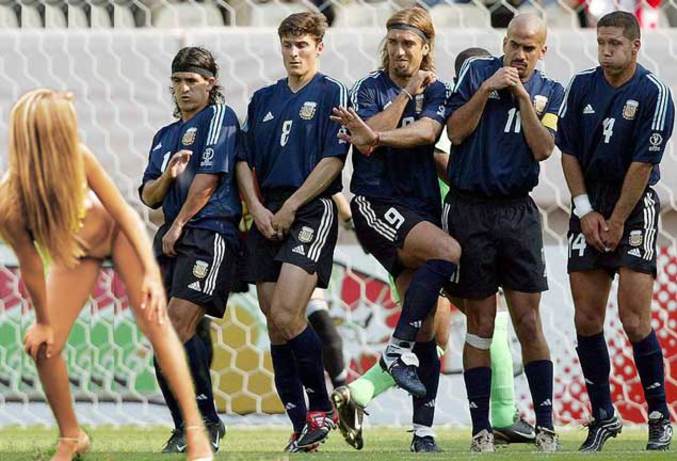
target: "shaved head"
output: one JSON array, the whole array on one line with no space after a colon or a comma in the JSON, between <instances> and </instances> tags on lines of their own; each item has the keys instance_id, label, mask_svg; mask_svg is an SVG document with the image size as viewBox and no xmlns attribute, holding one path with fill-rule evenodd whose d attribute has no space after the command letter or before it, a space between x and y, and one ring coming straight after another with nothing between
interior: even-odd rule
<instances>
[{"instance_id":1,"label":"shaved head","mask_svg":"<svg viewBox=\"0 0 677 461\"><path fill-rule=\"evenodd\" d=\"M517 68L520 78L524 81L531 77L538 61L543 58L547 50L546 42L547 34L547 28L545 22L537 15L528 13L515 16L508 25L506 36L503 41L504 65Z\"/></svg>"},{"instance_id":2,"label":"shaved head","mask_svg":"<svg viewBox=\"0 0 677 461\"><path fill-rule=\"evenodd\" d=\"M532 13L523 13L515 16L508 25L507 32L507 36L510 37L514 35L527 36L534 38L542 44L545 44L547 36L547 29L545 21L537 15Z\"/></svg>"}]
</instances>

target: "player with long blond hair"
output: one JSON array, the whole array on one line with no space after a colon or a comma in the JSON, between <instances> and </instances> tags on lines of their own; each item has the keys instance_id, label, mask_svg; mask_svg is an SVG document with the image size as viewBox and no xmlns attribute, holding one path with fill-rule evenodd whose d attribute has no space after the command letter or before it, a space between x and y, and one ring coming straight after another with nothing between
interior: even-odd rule
<instances>
[{"instance_id":1,"label":"player with long blond hair","mask_svg":"<svg viewBox=\"0 0 677 461\"><path fill-rule=\"evenodd\" d=\"M94 156L79 140L72 94L39 88L23 95L11 111L9 129L9 170L0 183L0 235L13 248L18 260L23 280L32 300L36 316L35 323L28 329L24 341L25 350L35 361L45 394L59 427L59 439L52 461L70 460L88 450L90 446L89 436L80 428L74 411L65 362L61 353L72 326L94 287L103 259L112 257L115 267L125 284L130 303L140 327L150 340L182 408L187 425L188 460L205 461L213 458L202 420L195 403L195 397L182 348L166 315L166 300L159 272L142 222L126 202ZM47 278L39 250L52 261Z\"/></svg>"}]
</instances>

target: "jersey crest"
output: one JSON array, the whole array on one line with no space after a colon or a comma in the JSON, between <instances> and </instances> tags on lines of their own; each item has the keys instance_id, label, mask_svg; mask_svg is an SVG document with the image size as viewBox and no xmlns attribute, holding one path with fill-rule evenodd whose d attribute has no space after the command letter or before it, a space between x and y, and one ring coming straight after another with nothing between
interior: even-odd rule
<instances>
[{"instance_id":1,"label":"jersey crest","mask_svg":"<svg viewBox=\"0 0 677 461\"><path fill-rule=\"evenodd\" d=\"M300 117L305 120L312 120L315 115L317 107L317 103L312 101L306 101L302 106L299 112Z\"/></svg>"}]
</instances>

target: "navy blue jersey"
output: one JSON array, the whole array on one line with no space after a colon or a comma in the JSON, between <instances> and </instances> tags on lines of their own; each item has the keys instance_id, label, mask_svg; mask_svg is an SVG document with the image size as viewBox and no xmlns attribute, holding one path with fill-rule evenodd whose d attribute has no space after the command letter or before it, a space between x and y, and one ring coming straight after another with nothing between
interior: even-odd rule
<instances>
[{"instance_id":1,"label":"navy blue jersey","mask_svg":"<svg viewBox=\"0 0 677 461\"><path fill-rule=\"evenodd\" d=\"M453 155L448 167L448 178L453 187L462 191L487 197L514 197L527 195L537 184L540 169L539 162L535 159L522 131L519 104L509 89L491 92L478 126L460 145L454 146ZM466 60L460 71L458 80L448 104L450 114L468 102L484 82L503 66L503 57L476 57ZM535 110L544 125L554 133L557 128L557 114L563 99L564 90L561 84L548 78L536 69L532 76L524 85L533 102Z\"/></svg>"},{"instance_id":2,"label":"navy blue jersey","mask_svg":"<svg viewBox=\"0 0 677 461\"><path fill-rule=\"evenodd\" d=\"M247 121L243 129L245 141L238 153L238 160L246 161L250 167L255 169L256 178L264 198L276 191L291 191L300 187L323 157L336 157L345 160L349 145L336 137L342 127L329 119L333 107L347 106L347 90L343 84L318 72L312 80L296 93L292 92L285 78L255 92L248 106ZM340 173L329 187L319 195L326 196L342 191Z\"/></svg>"},{"instance_id":3,"label":"navy blue jersey","mask_svg":"<svg viewBox=\"0 0 677 461\"><path fill-rule=\"evenodd\" d=\"M233 238L237 238L237 226L242 212L239 193L235 179L234 169L235 157L241 134L238 120L232 109L225 105L213 105L207 107L186 122L179 120L159 130L154 138L149 156L149 161L143 176L141 191L146 182L156 179L161 176L173 154L184 149L191 150L193 154L185 170L171 185L162 203L162 207L166 222L171 223L176 218L188 195L189 188L196 174L218 174L220 178L218 186L204 206L185 226L211 230Z\"/></svg>"},{"instance_id":4,"label":"navy blue jersey","mask_svg":"<svg viewBox=\"0 0 677 461\"><path fill-rule=\"evenodd\" d=\"M434 143L406 149L400 149L383 146L378 148L371 156L367 157L355 152L352 158L354 168L351 183L351 190L354 194L380 199L394 200L410 208L439 219L441 211L440 202L440 194L434 159ZM386 71L378 71L370 74L356 83L351 93L351 104L358 114L366 120L387 108L396 97L401 93L402 89L390 79ZM437 80L406 105L398 126L403 127L425 117L444 124L446 119L446 100L450 92L450 87Z\"/></svg>"},{"instance_id":5,"label":"navy blue jersey","mask_svg":"<svg viewBox=\"0 0 677 461\"><path fill-rule=\"evenodd\" d=\"M638 64L634 76L620 88L613 88L606 80L601 67L586 70L574 75L567 90L566 98L560 110L559 129L556 142L562 152L575 156L580 163L593 207L600 211L607 206L597 201L609 202L604 198L598 196L603 193L619 196L626 173L632 161L655 164L648 184L654 185L660 177L658 164L661 160L665 147L673 131L674 117L674 107L669 88L644 67Z\"/></svg>"}]
</instances>

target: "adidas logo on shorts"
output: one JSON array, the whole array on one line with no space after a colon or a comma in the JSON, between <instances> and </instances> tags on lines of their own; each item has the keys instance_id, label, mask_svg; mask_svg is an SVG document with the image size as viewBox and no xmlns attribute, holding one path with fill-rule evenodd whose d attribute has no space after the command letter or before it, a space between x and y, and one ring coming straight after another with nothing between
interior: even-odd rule
<instances>
[{"instance_id":1,"label":"adidas logo on shorts","mask_svg":"<svg viewBox=\"0 0 677 461\"><path fill-rule=\"evenodd\" d=\"M306 253L304 249L303 245L298 245L292 249L292 252L295 253L305 256L306 256Z\"/></svg>"},{"instance_id":2,"label":"adidas logo on shorts","mask_svg":"<svg viewBox=\"0 0 677 461\"><path fill-rule=\"evenodd\" d=\"M630 250L629 249L628 254L639 258L642 258L640 250L638 248L634 248Z\"/></svg>"},{"instance_id":3,"label":"adidas logo on shorts","mask_svg":"<svg viewBox=\"0 0 677 461\"><path fill-rule=\"evenodd\" d=\"M188 285L188 288L199 292L203 292L202 291L199 281L196 281Z\"/></svg>"}]
</instances>

